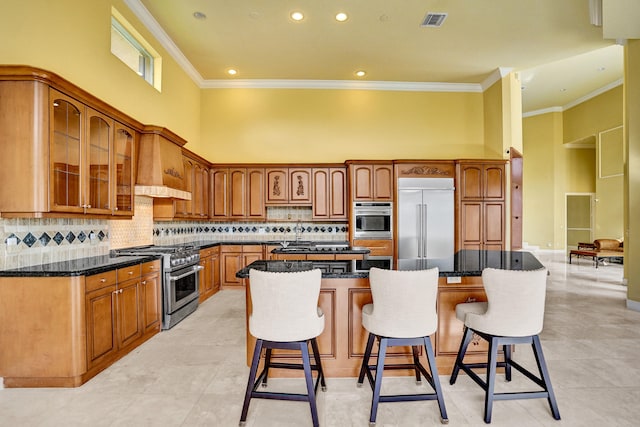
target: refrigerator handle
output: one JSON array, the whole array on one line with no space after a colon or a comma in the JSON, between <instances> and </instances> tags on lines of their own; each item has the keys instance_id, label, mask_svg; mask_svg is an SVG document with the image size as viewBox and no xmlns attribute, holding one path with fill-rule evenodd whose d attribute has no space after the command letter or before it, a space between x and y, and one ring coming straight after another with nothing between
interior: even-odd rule
<instances>
[{"instance_id":1,"label":"refrigerator handle","mask_svg":"<svg viewBox=\"0 0 640 427\"><path fill-rule=\"evenodd\" d=\"M417 231L416 235L417 243L417 257L419 258L423 255L421 254L422 248L422 238L421 240L422 234L422 207L421 203L416 205L417 213L416 217L417 219Z\"/></svg>"},{"instance_id":2,"label":"refrigerator handle","mask_svg":"<svg viewBox=\"0 0 640 427\"><path fill-rule=\"evenodd\" d=\"M426 235L427 231L427 227L428 215L427 208L428 208L426 204L422 204L422 230L423 230L421 234L422 236L422 256L426 259L428 255L427 252L427 242L428 236Z\"/></svg>"}]
</instances>

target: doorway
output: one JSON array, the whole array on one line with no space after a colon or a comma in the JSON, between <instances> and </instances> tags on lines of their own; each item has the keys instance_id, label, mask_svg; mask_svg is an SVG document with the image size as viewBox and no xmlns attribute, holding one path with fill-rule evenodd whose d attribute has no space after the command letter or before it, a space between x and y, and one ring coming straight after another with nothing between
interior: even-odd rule
<instances>
[{"instance_id":1,"label":"doorway","mask_svg":"<svg viewBox=\"0 0 640 427\"><path fill-rule=\"evenodd\" d=\"M566 245L567 250L577 249L579 243L589 243L593 242L594 216L593 211L595 193L566 193Z\"/></svg>"}]
</instances>

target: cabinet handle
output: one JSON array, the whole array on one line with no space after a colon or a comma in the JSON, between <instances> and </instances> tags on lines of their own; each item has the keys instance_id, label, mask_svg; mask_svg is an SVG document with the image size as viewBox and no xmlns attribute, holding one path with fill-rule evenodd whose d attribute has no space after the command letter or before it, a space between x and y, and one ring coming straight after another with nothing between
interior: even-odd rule
<instances>
[{"instance_id":1,"label":"cabinet handle","mask_svg":"<svg viewBox=\"0 0 640 427\"><path fill-rule=\"evenodd\" d=\"M477 301L476 298L468 297L465 302L466 303L475 302Z\"/></svg>"},{"instance_id":2,"label":"cabinet handle","mask_svg":"<svg viewBox=\"0 0 640 427\"><path fill-rule=\"evenodd\" d=\"M100 279L101 284L102 283L105 283L106 282L106 278L104 278Z\"/></svg>"},{"instance_id":3,"label":"cabinet handle","mask_svg":"<svg viewBox=\"0 0 640 427\"><path fill-rule=\"evenodd\" d=\"M143 284L141 285L146 285L147 281L145 280L141 282Z\"/></svg>"},{"instance_id":4,"label":"cabinet handle","mask_svg":"<svg viewBox=\"0 0 640 427\"><path fill-rule=\"evenodd\" d=\"M123 289L120 289L119 292L121 295L123 293Z\"/></svg>"},{"instance_id":5,"label":"cabinet handle","mask_svg":"<svg viewBox=\"0 0 640 427\"><path fill-rule=\"evenodd\" d=\"M133 271L129 271L128 274L131 275L133 274Z\"/></svg>"}]
</instances>

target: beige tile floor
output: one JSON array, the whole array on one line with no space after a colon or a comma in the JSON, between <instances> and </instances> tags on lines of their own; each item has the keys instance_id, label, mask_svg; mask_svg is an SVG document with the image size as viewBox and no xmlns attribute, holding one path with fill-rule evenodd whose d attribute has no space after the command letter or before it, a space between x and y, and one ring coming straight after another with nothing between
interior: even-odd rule
<instances>
[{"instance_id":1,"label":"beige tile floor","mask_svg":"<svg viewBox=\"0 0 640 427\"><path fill-rule=\"evenodd\" d=\"M244 362L244 297L240 291L223 291L199 307L198 311L171 330L161 333L81 387L74 389L0 389L0 426L237 426L248 372ZM553 420L545 400L495 402L492 426L640 426L640 313L625 309L626 288L622 284L622 266L610 265L595 269L589 260L574 260L573 265L567 264L562 254L548 252L537 255L550 270L545 327L541 337L562 417L561 421ZM356 388L355 379L328 379L328 392L319 394L318 401L321 426L368 426L371 392L368 387ZM483 426L483 392L464 375L453 387L448 384L448 377L441 376L450 426ZM252 401L247 426L300 426L311 425L307 403L257 400ZM395 426L440 425L436 402L381 403L377 420L379 426ZM401 378L389 378L384 384L385 389L415 387L414 383ZM515 353L529 367L532 360L529 349L525 347ZM288 388L299 387L292 380L271 380L270 385ZM521 376L514 374L513 387L523 382Z\"/></svg>"}]
</instances>

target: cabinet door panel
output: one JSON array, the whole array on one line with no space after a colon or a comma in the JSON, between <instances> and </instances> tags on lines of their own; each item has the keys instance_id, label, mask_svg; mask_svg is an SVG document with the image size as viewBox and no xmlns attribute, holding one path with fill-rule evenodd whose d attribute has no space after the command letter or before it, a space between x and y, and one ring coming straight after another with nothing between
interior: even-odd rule
<instances>
[{"instance_id":1,"label":"cabinet door panel","mask_svg":"<svg viewBox=\"0 0 640 427\"><path fill-rule=\"evenodd\" d=\"M472 244L481 244L483 239L482 230L483 226L483 212L482 210L483 206L482 202L464 202L461 206L461 238L463 245Z\"/></svg>"},{"instance_id":2,"label":"cabinet door panel","mask_svg":"<svg viewBox=\"0 0 640 427\"><path fill-rule=\"evenodd\" d=\"M116 122L115 127L114 149L115 159L115 192L114 215L133 215L134 197L134 187L133 176L135 132L132 130Z\"/></svg>"},{"instance_id":3,"label":"cabinet door panel","mask_svg":"<svg viewBox=\"0 0 640 427\"><path fill-rule=\"evenodd\" d=\"M119 340L119 347L124 347L131 343L142 335L142 320L140 316L141 311L140 308L140 279L135 279L118 285L118 292L117 296L118 304L118 318Z\"/></svg>"},{"instance_id":4,"label":"cabinet door panel","mask_svg":"<svg viewBox=\"0 0 640 427\"><path fill-rule=\"evenodd\" d=\"M479 199L483 197L482 186L482 179L483 169L481 165L462 165L460 175L461 180L460 185L461 199Z\"/></svg>"},{"instance_id":5,"label":"cabinet door panel","mask_svg":"<svg viewBox=\"0 0 640 427\"><path fill-rule=\"evenodd\" d=\"M374 165L373 171L374 173L374 192L373 196L374 200L393 200L393 170L392 165Z\"/></svg>"},{"instance_id":6,"label":"cabinet door panel","mask_svg":"<svg viewBox=\"0 0 640 427\"><path fill-rule=\"evenodd\" d=\"M346 182L347 184L346 173L346 168L331 168L329 171L329 217L332 219L347 219Z\"/></svg>"},{"instance_id":7,"label":"cabinet door panel","mask_svg":"<svg viewBox=\"0 0 640 427\"><path fill-rule=\"evenodd\" d=\"M242 252L232 252L230 253L221 253L221 260L222 266L221 270L222 274L222 286L242 286L242 280L237 278L235 275L242 267Z\"/></svg>"},{"instance_id":8,"label":"cabinet door panel","mask_svg":"<svg viewBox=\"0 0 640 427\"><path fill-rule=\"evenodd\" d=\"M50 157L52 210L79 213L83 212L84 201L81 194L82 170L83 164L81 160L82 146L84 142L84 119L85 109L84 105L67 96L52 89L51 93L51 136Z\"/></svg>"},{"instance_id":9,"label":"cabinet door panel","mask_svg":"<svg viewBox=\"0 0 640 427\"><path fill-rule=\"evenodd\" d=\"M86 321L87 335L87 364L89 369L101 362L103 360L111 357L117 351L118 347L116 337L116 305L115 300L116 285L109 286L87 294L85 298Z\"/></svg>"},{"instance_id":10,"label":"cabinet door panel","mask_svg":"<svg viewBox=\"0 0 640 427\"><path fill-rule=\"evenodd\" d=\"M87 149L86 153L87 159L86 163L88 171L87 175L86 202L87 212L111 214L111 197L110 186L113 181L111 171L114 121L106 116L91 109L87 109Z\"/></svg>"},{"instance_id":11,"label":"cabinet door panel","mask_svg":"<svg viewBox=\"0 0 640 427\"><path fill-rule=\"evenodd\" d=\"M143 300L143 329L145 333L160 326L162 309L161 306L161 286L160 277L158 273L144 276L141 281Z\"/></svg>"},{"instance_id":12,"label":"cabinet door panel","mask_svg":"<svg viewBox=\"0 0 640 427\"><path fill-rule=\"evenodd\" d=\"M210 173L211 190L210 213L211 218L217 218L221 219L229 216L228 208L228 179L229 169L212 169Z\"/></svg>"},{"instance_id":13,"label":"cabinet door panel","mask_svg":"<svg viewBox=\"0 0 640 427\"><path fill-rule=\"evenodd\" d=\"M266 191L267 191L265 203L270 204L275 204L288 203L288 170L284 168L282 169L266 169L265 171L267 187Z\"/></svg>"},{"instance_id":14,"label":"cabinet door panel","mask_svg":"<svg viewBox=\"0 0 640 427\"><path fill-rule=\"evenodd\" d=\"M247 169L247 208L246 217L254 219L262 219L266 217L264 194L265 194L264 185L264 169Z\"/></svg>"},{"instance_id":15,"label":"cabinet door panel","mask_svg":"<svg viewBox=\"0 0 640 427\"><path fill-rule=\"evenodd\" d=\"M352 193L353 200L360 201L373 200L373 166L369 165L354 165L352 174L353 182L353 195Z\"/></svg>"},{"instance_id":16,"label":"cabinet door panel","mask_svg":"<svg viewBox=\"0 0 640 427\"><path fill-rule=\"evenodd\" d=\"M487 199L498 199L502 200L505 196L504 192L505 188L504 165L500 164L501 165L486 165L484 171L484 197Z\"/></svg>"},{"instance_id":17,"label":"cabinet door panel","mask_svg":"<svg viewBox=\"0 0 640 427\"><path fill-rule=\"evenodd\" d=\"M483 302L487 300L484 290L449 290L440 288L438 299L438 324L437 345L436 350L438 355L443 354L453 355L457 354L463 334L464 327L464 323L458 320L455 315L455 308L457 304L468 302ZM488 348L486 341L476 338L473 342L468 351L469 354L480 352L486 353Z\"/></svg>"},{"instance_id":18,"label":"cabinet door panel","mask_svg":"<svg viewBox=\"0 0 640 427\"><path fill-rule=\"evenodd\" d=\"M504 219L504 202L485 202L484 211L485 232L484 239L484 244L493 245L494 247L503 245L504 239L504 232L505 228Z\"/></svg>"},{"instance_id":19,"label":"cabinet door panel","mask_svg":"<svg viewBox=\"0 0 640 427\"><path fill-rule=\"evenodd\" d=\"M329 218L329 205L330 189L328 184L329 182L329 171L325 167L320 169L313 169L312 175L313 181L313 217L318 219Z\"/></svg>"},{"instance_id":20,"label":"cabinet door panel","mask_svg":"<svg viewBox=\"0 0 640 427\"><path fill-rule=\"evenodd\" d=\"M310 185L311 181L311 168L289 168L289 182L290 186L289 195L289 201L295 203L311 203L312 198Z\"/></svg>"},{"instance_id":21,"label":"cabinet door panel","mask_svg":"<svg viewBox=\"0 0 640 427\"><path fill-rule=\"evenodd\" d=\"M229 199L230 213L230 217L241 218L245 217L246 207L246 169L230 169L229 173L230 183Z\"/></svg>"}]
</instances>

